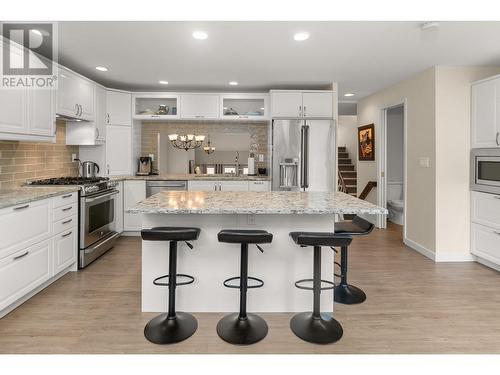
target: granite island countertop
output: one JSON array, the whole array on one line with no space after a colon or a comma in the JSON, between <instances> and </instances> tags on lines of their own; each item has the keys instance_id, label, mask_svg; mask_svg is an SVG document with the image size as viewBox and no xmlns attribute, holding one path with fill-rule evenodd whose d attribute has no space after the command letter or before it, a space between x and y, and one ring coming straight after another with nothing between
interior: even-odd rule
<instances>
[{"instance_id":1,"label":"granite island countertop","mask_svg":"<svg viewBox=\"0 0 500 375\"><path fill-rule=\"evenodd\" d=\"M170 181L188 181L193 180L216 181L226 180L231 181L270 181L270 176L266 176L258 175L254 176L242 175L237 176L232 174L216 174L212 175L208 174L175 174L170 173L166 174L153 175L143 176L129 175L117 176L113 176L109 179L113 181L136 180L149 180L153 181L157 180Z\"/></svg>"},{"instance_id":2,"label":"granite island countertop","mask_svg":"<svg viewBox=\"0 0 500 375\"><path fill-rule=\"evenodd\" d=\"M285 192L281 191L259 192L201 192L163 191L152 196L127 209L126 212L140 214L387 214L387 210L383 208L341 192Z\"/></svg>"},{"instance_id":3,"label":"granite island countertop","mask_svg":"<svg viewBox=\"0 0 500 375\"><path fill-rule=\"evenodd\" d=\"M79 188L74 186L23 186L15 189L5 190L0 190L0 209L8 207L48 198L64 194L71 192L75 192L79 190Z\"/></svg>"}]
</instances>

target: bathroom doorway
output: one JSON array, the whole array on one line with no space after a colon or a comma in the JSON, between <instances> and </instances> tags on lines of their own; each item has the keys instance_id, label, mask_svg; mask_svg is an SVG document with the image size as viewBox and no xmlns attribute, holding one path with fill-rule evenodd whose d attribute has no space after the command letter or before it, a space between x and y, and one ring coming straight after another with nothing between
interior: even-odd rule
<instances>
[{"instance_id":1,"label":"bathroom doorway","mask_svg":"<svg viewBox=\"0 0 500 375\"><path fill-rule=\"evenodd\" d=\"M405 238L406 206L406 113L405 99L400 102L381 109L381 116L379 136L379 142L378 183L378 204L388 209L389 215L380 215L378 224L382 228L386 228L388 220L392 228L399 228L403 233L403 238Z\"/></svg>"}]
</instances>

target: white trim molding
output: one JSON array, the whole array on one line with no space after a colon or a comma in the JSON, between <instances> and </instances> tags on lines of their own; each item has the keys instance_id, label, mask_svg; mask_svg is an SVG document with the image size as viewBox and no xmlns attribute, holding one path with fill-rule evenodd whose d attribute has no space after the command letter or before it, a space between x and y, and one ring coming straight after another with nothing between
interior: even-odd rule
<instances>
[{"instance_id":1,"label":"white trim molding","mask_svg":"<svg viewBox=\"0 0 500 375\"><path fill-rule=\"evenodd\" d=\"M439 251L436 253L436 257L435 261L438 262L471 262L475 261L475 259L473 255L469 253L465 253L453 251Z\"/></svg>"},{"instance_id":2,"label":"white trim molding","mask_svg":"<svg viewBox=\"0 0 500 375\"><path fill-rule=\"evenodd\" d=\"M403 241L404 244L413 250L414 250L428 258L434 261L436 261L436 253L419 244L407 238L404 238Z\"/></svg>"}]
</instances>

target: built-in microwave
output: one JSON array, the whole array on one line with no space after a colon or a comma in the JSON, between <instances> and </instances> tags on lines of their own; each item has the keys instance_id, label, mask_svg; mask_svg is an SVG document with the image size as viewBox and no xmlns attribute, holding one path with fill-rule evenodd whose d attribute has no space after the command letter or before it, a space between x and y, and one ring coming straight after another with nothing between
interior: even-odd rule
<instances>
[{"instance_id":1,"label":"built-in microwave","mask_svg":"<svg viewBox=\"0 0 500 375\"><path fill-rule=\"evenodd\" d=\"M471 163L470 174L471 172L470 186L471 190L496 194L500 194L500 148L484 148L480 149L471 149Z\"/></svg>"}]
</instances>

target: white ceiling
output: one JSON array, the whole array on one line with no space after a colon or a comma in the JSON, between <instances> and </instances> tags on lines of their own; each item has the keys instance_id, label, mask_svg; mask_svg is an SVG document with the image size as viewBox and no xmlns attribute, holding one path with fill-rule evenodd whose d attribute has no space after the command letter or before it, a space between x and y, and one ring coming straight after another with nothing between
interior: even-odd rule
<instances>
[{"instance_id":1,"label":"white ceiling","mask_svg":"<svg viewBox=\"0 0 500 375\"><path fill-rule=\"evenodd\" d=\"M357 94L348 100L357 100L434 65L469 65L500 66L500 22L440 22L438 29L421 30L419 22L245 22L60 22L59 27L59 62L78 72L110 87L122 89L175 91L188 90L259 91L274 88L326 88L332 82L338 82L340 94L353 91ZM310 32L310 38L303 42L295 42L292 37L297 30ZM191 35L195 29L208 32L208 39L202 41L193 39ZM95 66L107 66L109 72L97 72ZM240 82L238 87L229 86L228 82L234 80ZM159 85L157 80L168 80L169 86Z\"/></svg>"}]
</instances>

